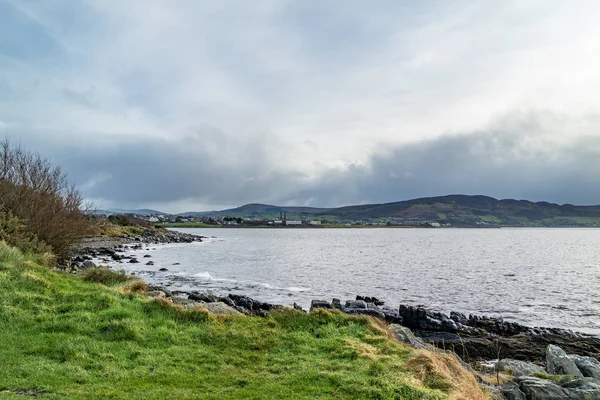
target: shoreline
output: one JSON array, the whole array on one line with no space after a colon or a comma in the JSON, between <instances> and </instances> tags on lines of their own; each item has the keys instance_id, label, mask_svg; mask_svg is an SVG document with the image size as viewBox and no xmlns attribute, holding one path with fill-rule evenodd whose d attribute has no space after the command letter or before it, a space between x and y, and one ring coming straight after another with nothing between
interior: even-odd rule
<instances>
[{"instance_id":1,"label":"shoreline","mask_svg":"<svg viewBox=\"0 0 600 400\"><path fill-rule=\"evenodd\" d=\"M398 340L416 349L421 350L454 354L462 365L476 378L480 386L507 399L526 398L524 393L545 393L549 391L560 393L563 398L579 399L578 395L583 391L587 393L600 393L600 362L596 359L600 351L600 335L593 335L566 329L528 326L494 317L462 314L458 312L443 313L434 311L422 306L401 305L392 308L375 297L361 296L345 301L335 298L331 300L313 299L309 311L295 304L291 307L259 301L245 295L235 294L217 295L210 291L190 290L171 291L166 286L148 285L144 295L189 310L204 309L211 313L228 315L237 314L269 319L271 312L277 312L292 308L304 313L322 312L364 316L372 319ZM85 261L79 269L67 271L73 273L90 268L85 265L86 258L103 256L121 260L129 258L121 254L130 249L144 249L143 245L156 244L150 237L139 237L132 243L130 238L101 238L87 240L79 250L84 252L75 256ZM202 241L202 237L190 235L175 231L168 231L160 243L188 243Z\"/></svg>"},{"instance_id":2,"label":"shoreline","mask_svg":"<svg viewBox=\"0 0 600 400\"><path fill-rule=\"evenodd\" d=\"M340 299L329 300L313 299L310 309L322 308L339 310L346 313L368 315L389 323L397 323L412 329L418 337L439 347L452 347L459 356L465 352L478 359L492 359L497 352L498 343L506 348L507 353L511 357L534 360L541 360L546 344L557 344L570 348L568 341L573 340L578 343L573 348L587 356L600 351L600 336L560 328L544 327L532 327L514 322L507 322L500 317L469 315L453 311L447 314L431 310L424 306L416 306L401 304L395 308L386 305L375 297L359 296L342 304ZM89 238L78 246L66 270L72 273L95 266L91 259L123 261L140 263L137 259L122 255L126 250L141 250L144 244L190 243L199 241L203 238L175 231L170 231L161 237L161 242L152 241L157 236L143 237L136 237L133 243L131 237L117 238ZM259 310L288 307L280 304L273 304L262 302L244 295L229 293L221 297L209 291L188 290L174 292L166 298L187 299L202 298L202 293L210 293L206 296L216 302L225 299L246 299L241 302L250 306L241 306L252 314ZM156 290L166 294L171 293L168 287L153 285ZM295 303L294 308L303 309ZM250 304L259 304L258 309ZM597 350L591 351L589 345Z\"/></svg>"}]
</instances>

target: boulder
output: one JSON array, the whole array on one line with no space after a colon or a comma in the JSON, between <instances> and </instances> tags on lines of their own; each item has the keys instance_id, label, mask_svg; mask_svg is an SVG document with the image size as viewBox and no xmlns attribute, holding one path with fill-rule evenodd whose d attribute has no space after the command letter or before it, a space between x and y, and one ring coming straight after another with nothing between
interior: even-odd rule
<instances>
[{"instance_id":1,"label":"boulder","mask_svg":"<svg viewBox=\"0 0 600 400\"><path fill-rule=\"evenodd\" d=\"M321 308L329 309L333 308L332 304L325 300L312 300L311 302L311 306L310 311L313 311L314 309Z\"/></svg>"},{"instance_id":2,"label":"boulder","mask_svg":"<svg viewBox=\"0 0 600 400\"><path fill-rule=\"evenodd\" d=\"M236 307L236 304L231 298L227 297L222 297L218 300L223 303L231 307Z\"/></svg>"},{"instance_id":3,"label":"boulder","mask_svg":"<svg viewBox=\"0 0 600 400\"><path fill-rule=\"evenodd\" d=\"M152 291L148 291L147 293L148 297L167 297L166 293L164 291L158 290L154 290Z\"/></svg>"},{"instance_id":4,"label":"boulder","mask_svg":"<svg viewBox=\"0 0 600 400\"><path fill-rule=\"evenodd\" d=\"M214 314L225 315L240 315L241 313L232 307L222 302L213 302L211 303L207 303L203 305L208 311Z\"/></svg>"},{"instance_id":5,"label":"boulder","mask_svg":"<svg viewBox=\"0 0 600 400\"><path fill-rule=\"evenodd\" d=\"M600 362L596 359L592 357L583 356L575 355L568 355L583 375L585 377L590 377L596 379L600 381Z\"/></svg>"},{"instance_id":6,"label":"boulder","mask_svg":"<svg viewBox=\"0 0 600 400\"><path fill-rule=\"evenodd\" d=\"M218 296L213 293L209 291L205 292L194 292L189 294L188 298L191 300L198 301L202 301L207 303L211 303L218 302L219 300L219 296Z\"/></svg>"},{"instance_id":7,"label":"boulder","mask_svg":"<svg viewBox=\"0 0 600 400\"><path fill-rule=\"evenodd\" d=\"M186 308L191 308L204 303L194 301L186 298L178 297L173 297L171 300L176 304L180 305Z\"/></svg>"},{"instance_id":8,"label":"boulder","mask_svg":"<svg viewBox=\"0 0 600 400\"><path fill-rule=\"evenodd\" d=\"M145 265L149 266L153 266L154 264L154 262L152 261L148 261Z\"/></svg>"},{"instance_id":9,"label":"boulder","mask_svg":"<svg viewBox=\"0 0 600 400\"><path fill-rule=\"evenodd\" d=\"M149 254L147 254L142 257L146 258L149 258L153 257Z\"/></svg>"},{"instance_id":10,"label":"boulder","mask_svg":"<svg viewBox=\"0 0 600 400\"><path fill-rule=\"evenodd\" d=\"M139 261L137 259L133 258L131 259L130 259L129 263L139 263Z\"/></svg>"},{"instance_id":11,"label":"boulder","mask_svg":"<svg viewBox=\"0 0 600 400\"><path fill-rule=\"evenodd\" d=\"M96 265L93 261L89 260L86 260L82 262L82 266L85 268L92 268L96 267Z\"/></svg>"},{"instance_id":12,"label":"boulder","mask_svg":"<svg viewBox=\"0 0 600 400\"><path fill-rule=\"evenodd\" d=\"M529 362L511 359L503 359L498 362L497 367L499 371L510 372L514 376L527 376L532 375L535 373L545 373L545 370L541 367L533 363Z\"/></svg>"},{"instance_id":13,"label":"boulder","mask_svg":"<svg viewBox=\"0 0 600 400\"><path fill-rule=\"evenodd\" d=\"M520 389L518 384L512 381L509 381L502 384L500 388L501 388L502 393L507 400L527 400L525 395Z\"/></svg>"},{"instance_id":14,"label":"boulder","mask_svg":"<svg viewBox=\"0 0 600 400\"><path fill-rule=\"evenodd\" d=\"M524 393L527 399L544 400L563 400L568 399L566 390L564 389L550 380L534 377L526 376L516 377L515 381L519 386L520 391Z\"/></svg>"},{"instance_id":15,"label":"boulder","mask_svg":"<svg viewBox=\"0 0 600 400\"><path fill-rule=\"evenodd\" d=\"M367 309L367 303L363 300L348 300L347 302L346 300L345 307L346 309L350 308L351 309Z\"/></svg>"},{"instance_id":16,"label":"boulder","mask_svg":"<svg viewBox=\"0 0 600 400\"><path fill-rule=\"evenodd\" d=\"M332 301L332 306L336 309L342 310L343 308L341 304L341 300L336 298L335 297Z\"/></svg>"},{"instance_id":17,"label":"boulder","mask_svg":"<svg viewBox=\"0 0 600 400\"><path fill-rule=\"evenodd\" d=\"M572 380L561 385L563 388L567 396L566 399L579 400L596 400L600 399L600 382L599 382L592 378L579 378L581 379Z\"/></svg>"},{"instance_id":18,"label":"boulder","mask_svg":"<svg viewBox=\"0 0 600 400\"><path fill-rule=\"evenodd\" d=\"M391 324L388 328L392 333L396 339L414 348L421 349L428 347L423 340L415 336L412 331L408 328L397 324Z\"/></svg>"},{"instance_id":19,"label":"boulder","mask_svg":"<svg viewBox=\"0 0 600 400\"><path fill-rule=\"evenodd\" d=\"M159 271L161 272L165 272L169 270L166 268L160 268Z\"/></svg>"},{"instance_id":20,"label":"boulder","mask_svg":"<svg viewBox=\"0 0 600 400\"><path fill-rule=\"evenodd\" d=\"M575 363L560 347L553 345L549 345L546 350L546 365L547 372L553 375L571 375L582 379L583 375Z\"/></svg>"},{"instance_id":21,"label":"boulder","mask_svg":"<svg viewBox=\"0 0 600 400\"><path fill-rule=\"evenodd\" d=\"M246 296L241 295L229 294L229 296L228 297L232 299L238 307L240 307L249 311L253 311L255 308L254 301L250 298Z\"/></svg>"}]
</instances>

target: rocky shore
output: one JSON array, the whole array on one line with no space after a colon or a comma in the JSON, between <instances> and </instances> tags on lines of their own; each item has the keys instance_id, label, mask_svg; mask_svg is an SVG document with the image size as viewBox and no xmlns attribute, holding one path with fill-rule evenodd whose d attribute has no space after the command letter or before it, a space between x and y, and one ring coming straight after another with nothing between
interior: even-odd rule
<instances>
[{"instance_id":1,"label":"rocky shore","mask_svg":"<svg viewBox=\"0 0 600 400\"><path fill-rule=\"evenodd\" d=\"M110 260L120 262L139 263L138 257L132 256L127 256L122 254L129 250L141 250L154 244L186 243L201 242L205 237L176 231L164 230L145 229L142 233L134 235L129 235L105 237L96 237L83 239L80 243L72 248L71 257L65 260L60 260L59 265L61 269L74 273L79 270L95 266L94 259L100 259L101 262L109 262Z\"/></svg>"}]
</instances>

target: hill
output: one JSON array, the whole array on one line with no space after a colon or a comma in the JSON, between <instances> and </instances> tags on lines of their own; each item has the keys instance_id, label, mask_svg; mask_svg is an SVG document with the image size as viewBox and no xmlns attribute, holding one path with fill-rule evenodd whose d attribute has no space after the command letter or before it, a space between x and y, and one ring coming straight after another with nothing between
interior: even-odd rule
<instances>
[{"instance_id":1,"label":"hill","mask_svg":"<svg viewBox=\"0 0 600 400\"><path fill-rule=\"evenodd\" d=\"M600 227L600 206L577 206L569 204L562 205L546 202L533 202L526 200L505 199L499 200L488 196L455 194L445 196L421 198L403 201L379 204L369 204L330 208L299 207L258 204L249 204L236 208L218 211L198 213L185 213L179 215L210 216L226 216L245 217L250 216L275 219L279 217L280 212L287 212L289 219L296 219L304 215L313 219L325 219L329 221L346 222L360 221L399 224L419 224L425 222L436 222L453 226L517 226L540 227Z\"/></svg>"},{"instance_id":2,"label":"hill","mask_svg":"<svg viewBox=\"0 0 600 400\"><path fill-rule=\"evenodd\" d=\"M307 214L317 214L326 212L330 209L325 208L321 208L297 206L279 206L255 203L248 204L235 208L218 211L204 212L190 212L178 214L182 216L202 216L206 215L215 216L242 216L256 214L254 215L268 216L279 216L280 212L285 212L292 215Z\"/></svg>"},{"instance_id":3,"label":"hill","mask_svg":"<svg viewBox=\"0 0 600 400\"><path fill-rule=\"evenodd\" d=\"M403 221L428 221L451 224L457 226L487 225L498 226L600 226L600 206L575 206L570 204L560 205L552 203L510 199L498 200L491 197L476 195L449 195L447 196L422 198L391 203L350 206L328 210L326 214L347 220L370 220L383 219Z\"/></svg>"}]
</instances>

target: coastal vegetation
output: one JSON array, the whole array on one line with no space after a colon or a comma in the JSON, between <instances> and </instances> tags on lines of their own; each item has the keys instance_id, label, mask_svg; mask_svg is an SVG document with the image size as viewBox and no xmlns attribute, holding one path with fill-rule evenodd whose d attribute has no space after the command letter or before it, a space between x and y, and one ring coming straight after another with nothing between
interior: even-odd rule
<instances>
[{"instance_id":1,"label":"coastal vegetation","mask_svg":"<svg viewBox=\"0 0 600 400\"><path fill-rule=\"evenodd\" d=\"M26 150L5 140L0 145L0 223L4 227L2 239L12 244L38 247L38 241L45 243L52 252L58 256L65 256L71 246L83 236L90 233L91 226L87 217L82 211L84 205L83 198L76 187L70 184L66 175L61 168L40 155Z\"/></svg>"},{"instance_id":2,"label":"coastal vegetation","mask_svg":"<svg viewBox=\"0 0 600 400\"><path fill-rule=\"evenodd\" d=\"M75 276L52 271L45 256L24 253L5 244L0 244L0 340L4 345L0 347L0 398L17 399L25 395L54 399L84 399L103 398L154 399L291 398L408 399L485 398L472 376L459 366L455 358L431 352L426 356L391 338L385 329L370 319L325 311L306 313L295 310L272 312L267 318L244 316L215 316L200 307L188 310L164 300L152 299L137 293L135 282L128 279L102 279L103 284L86 281Z\"/></svg>"}]
</instances>

